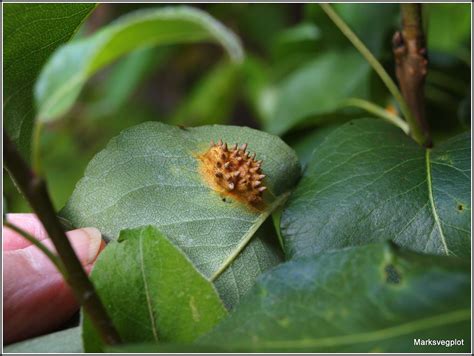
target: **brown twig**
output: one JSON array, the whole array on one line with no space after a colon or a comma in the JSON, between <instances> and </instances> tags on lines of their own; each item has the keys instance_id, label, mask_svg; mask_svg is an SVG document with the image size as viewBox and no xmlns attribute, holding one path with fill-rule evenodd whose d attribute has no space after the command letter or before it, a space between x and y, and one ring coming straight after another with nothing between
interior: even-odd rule
<instances>
[{"instance_id":1,"label":"brown twig","mask_svg":"<svg viewBox=\"0 0 474 356\"><path fill-rule=\"evenodd\" d=\"M4 157L4 163L6 168L21 191L39 218L52 241L55 247L64 268L65 279L71 288L78 302L83 306L85 311L102 338L103 342L110 345L114 345L120 342L119 336L110 319L93 286L76 255L57 217L49 196L45 182L32 171L20 155L16 148L4 131L3 137Z\"/></svg>"},{"instance_id":2,"label":"brown twig","mask_svg":"<svg viewBox=\"0 0 474 356\"><path fill-rule=\"evenodd\" d=\"M395 83L382 65L373 54L357 36L330 5L321 3L320 5L323 10L328 16L347 38L371 66L393 96L400 108L400 110L409 127L409 131L404 129L414 140L420 144L423 144L424 138L421 129L418 129L418 125L397 85ZM400 127L402 125L396 125Z\"/></svg>"},{"instance_id":3,"label":"brown twig","mask_svg":"<svg viewBox=\"0 0 474 356\"><path fill-rule=\"evenodd\" d=\"M425 115L424 86L428 64L426 47L422 24L422 12L421 4L411 3L401 3L402 27L402 31L397 31L393 37L393 50L396 66L396 74L401 90L403 96L414 118L413 122L408 122L413 135L422 137L421 143L426 147L431 147L432 143L430 131Z\"/></svg>"}]
</instances>

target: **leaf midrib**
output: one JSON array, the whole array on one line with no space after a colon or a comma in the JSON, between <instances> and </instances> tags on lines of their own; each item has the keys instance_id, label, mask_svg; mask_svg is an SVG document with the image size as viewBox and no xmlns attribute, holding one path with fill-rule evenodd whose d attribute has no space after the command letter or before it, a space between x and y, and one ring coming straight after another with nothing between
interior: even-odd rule
<instances>
[{"instance_id":1,"label":"leaf midrib","mask_svg":"<svg viewBox=\"0 0 474 356\"><path fill-rule=\"evenodd\" d=\"M432 185L431 169L430 154L430 149L426 149L425 158L426 156L426 160L427 182L429 199L435 223L438 228L440 234L440 238L443 245L444 250L447 256L449 252L446 242L446 240L437 211L434 200Z\"/></svg>"},{"instance_id":2,"label":"leaf midrib","mask_svg":"<svg viewBox=\"0 0 474 356\"><path fill-rule=\"evenodd\" d=\"M214 282L232 263L240 254L242 251L248 244L258 229L273 211L286 201L290 193L291 192L287 192L282 194L261 214L257 218L246 233L242 237L239 243L223 262L217 270L213 274L209 279L209 281Z\"/></svg>"},{"instance_id":3,"label":"leaf midrib","mask_svg":"<svg viewBox=\"0 0 474 356\"><path fill-rule=\"evenodd\" d=\"M146 298L150 321L154 339L157 343L159 341L156 324L155 320L154 313L150 298L150 294L146 278L144 265L143 246L143 229L140 233L139 240L140 266L142 278L144 285L144 290Z\"/></svg>"},{"instance_id":4,"label":"leaf midrib","mask_svg":"<svg viewBox=\"0 0 474 356\"><path fill-rule=\"evenodd\" d=\"M462 309L451 312L438 315L434 317L419 319L411 322L375 331L368 332L349 335L329 337L314 339L271 341L261 342L257 341L255 346L266 348L305 348L328 347L363 343L388 339L420 331L432 329L440 326L458 323L470 319L470 309Z\"/></svg>"}]
</instances>

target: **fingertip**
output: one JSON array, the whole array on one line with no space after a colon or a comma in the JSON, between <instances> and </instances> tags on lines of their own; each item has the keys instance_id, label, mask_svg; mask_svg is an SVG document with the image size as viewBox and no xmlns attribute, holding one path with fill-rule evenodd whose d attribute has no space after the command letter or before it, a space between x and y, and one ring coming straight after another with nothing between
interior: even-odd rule
<instances>
[{"instance_id":1,"label":"fingertip","mask_svg":"<svg viewBox=\"0 0 474 356\"><path fill-rule=\"evenodd\" d=\"M100 251L104 248L103 243L102 236L99 230L95 228L91 227L87 227L70 231L67 234L74 249L78 257L83 265L87 265L93 263L97 257Z\"/></svg>"},{"instance_id":2,"label":"fingertip","mask_svg":"<svg viewBox=\"0 0 474 356\"><path fill-rule=\"evenodd\" d=\"M35 214L29 213L10 213L6 215L6 220L16 226L33 236L39 241L49 238L41 222ZM14 231L6 227L3 227L3 250L7 251L11 250L22 249L33 244L27 240L21 235Z\"/></svg>"},{"instance_id":3,"label":"fingertip","mask_svg":"<svg viewBox=\"0 0 474 356\"><path fill-rule=\"evenodd\" d=\"M88 259L88 264L90 264L94 262L98 256L99 252L103 249L102 245L103 243L102 236L100 232L97 228L91 227L81 229L89 236L90 244L89 243Z\"/></svg>"}]
</instances>

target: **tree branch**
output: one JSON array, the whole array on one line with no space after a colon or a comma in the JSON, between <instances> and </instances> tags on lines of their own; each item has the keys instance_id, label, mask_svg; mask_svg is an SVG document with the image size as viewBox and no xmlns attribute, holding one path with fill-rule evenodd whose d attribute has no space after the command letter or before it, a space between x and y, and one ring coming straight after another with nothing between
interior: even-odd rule
<instances>
[{"instance_id":1,"label":"tree branch","mask_svg":"<svg viewBox=\"0 0 474 356\"><path fill-rule=\"evenodd\" d=\"M402 27L402 32L398 31L394 34L393 41L393 50L396 66L396 74L401 90L403 96L415 120L409 123L410 127L413 132L418 131L422 133L422 144L426 147L431 147L432 143L430 131L425 115L424 86L427 70L428 61L422 24L422 12L421 4L409 3L401 3Z\"/></svg>"},{"instance_id":2,"label":"tree branch","mask_svg":"<svg viewBox=\"0 0 474 356\"><path fill-rule=\"evenodd\" d=\"M55 247L64 268L65 275L65 279L71 288L77 300L83 307L101 336L104 343L111 345L120 343L120 338L111 321L92 284L83 268L67 238L63 229L57 217L49 196L45 182L34 173L25 162L4 130L3 138L4 150L4 162L5 166L15 182L39 218L52 241Z\"/></svg>"}]
</instances>

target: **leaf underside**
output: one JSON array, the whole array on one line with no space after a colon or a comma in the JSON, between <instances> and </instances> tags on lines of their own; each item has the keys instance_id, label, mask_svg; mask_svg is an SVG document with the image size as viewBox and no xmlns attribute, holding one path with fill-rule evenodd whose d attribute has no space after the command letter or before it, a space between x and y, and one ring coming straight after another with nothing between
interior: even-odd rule
<instances>
[{"instance_id":1,"label":"leaf underside","mask_svg":"<svg viewBox=\"0 0 474 356\"><path fill-rule=\"evenodd\" d=\"M150 122L128 129L111 141L89 164L84 177L79 183L61 214L76 227L95 226L109 239L116 239L120 230L147 225L155 225L192 260L197 269L210 279L215 279L216 285L227 306L235 304L250 287L260 273L280 262L281 258L274 232L267 227L260 228L276 205L294 185L300 173L300 167L295 153L277 137L250 128L218 125L183 129L155 122ZM228 196L222 196L211 189L199 174L196 155L209 147L209 141L219 139L229 143L248 143L248 151L257 153L257 159L263 159L263 172L266 176L264 182L269 192L264 195L266 207L263 211L252 209Z\"/></svg>"}]
</instances>

